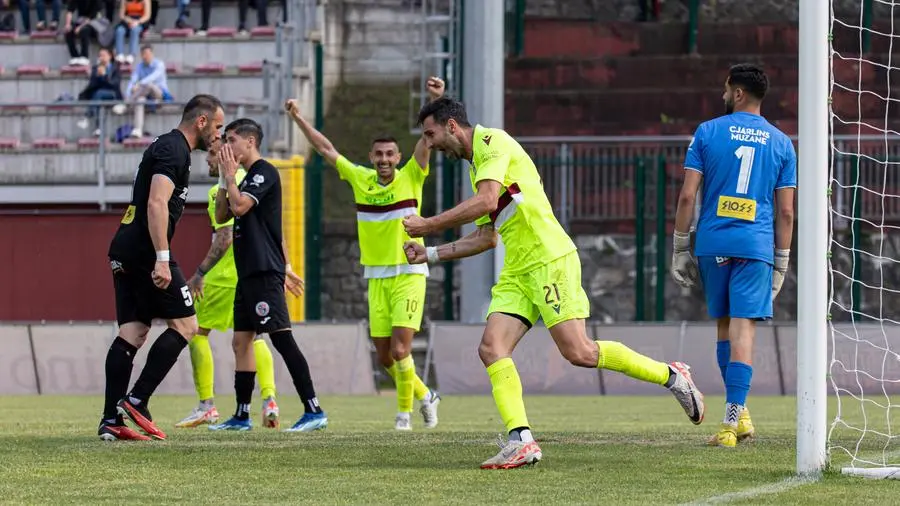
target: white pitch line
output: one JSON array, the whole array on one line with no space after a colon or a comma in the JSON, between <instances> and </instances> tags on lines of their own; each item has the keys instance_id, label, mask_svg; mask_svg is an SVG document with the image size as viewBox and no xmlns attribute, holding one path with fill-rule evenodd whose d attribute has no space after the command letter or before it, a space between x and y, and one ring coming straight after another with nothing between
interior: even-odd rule
<instances>
[{"instance_id":1,"label":"white pitch line","mask_svg":"<svg viewBox=\"0 0 900 506\"><path fill-rule=\"evenodd\" d=\"M721 504L741 500L751 499L760 496L780 493L797 487L816 482L817 480L810 478L790 477L780 481L743 490L719 495L687 503L683 506L692 505Z\"/></svg>"}]
</instances>

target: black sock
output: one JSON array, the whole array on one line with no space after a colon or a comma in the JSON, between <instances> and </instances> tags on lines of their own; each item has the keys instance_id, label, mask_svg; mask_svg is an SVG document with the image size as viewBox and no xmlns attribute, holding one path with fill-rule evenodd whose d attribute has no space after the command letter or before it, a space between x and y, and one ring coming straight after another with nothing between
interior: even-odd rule
<instances>
[{"instance_id":1,"label":"black sock","mask_svg":"<svg viewBox=\"0 0 900 506\"><path fill-rule=\"evenodd\" d=\"M106 358L105 369L106 378L103 420L112 423L121 422L120 417L117 412L116 405L126 394L130 380L134 358L138 349L120 337L116 337L110 347Z\"/></svg>"},{"instance_id":2,"label":"black sock","mask_svg":"<svg viewBox=\"0 0 900 506\"><path fill-rule=\"evenodd\" d=\"M292 335L290 329L269 334L273 345L282 357L289 371L296 389L302 400L306 413L318 413L322 412L316 396L308 364Z\"/></svg>"},{"instance_id":3,"label":"black sock","mask_svg":"<svg viewBox=\"0 0 900 506\"><path fill-rule=\"evenodd\" d=\"M188 342L183 336L173 329L167 328L160 336L149 350L147 361L142 372L129 395L141 403L145 403L163 380L176 362L182 350L187 346Z\"/></svg>"},{"instance_id":4,"label":"black sock","mask_svg":"<svg viewBox=\"0 0 900 506\"><path fill-rule=\"evenodd\" d=\"M249 413L253 390L255 385L255 371L236 371L234 384L236 397L237 408L234 417L243 421L249 419Z\"/></svg>"}]
</instances>

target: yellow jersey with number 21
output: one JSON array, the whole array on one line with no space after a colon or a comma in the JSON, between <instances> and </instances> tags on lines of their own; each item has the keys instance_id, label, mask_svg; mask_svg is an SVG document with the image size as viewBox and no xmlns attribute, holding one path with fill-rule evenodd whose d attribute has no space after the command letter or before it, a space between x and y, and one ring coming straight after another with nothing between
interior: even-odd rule
<instances>
[{"instance_id":1,"label":"yellow jersey with number 21","mask_svg":"<svg viewBox=\"0 0 900 506\"><path fill-rule=\"evenodd\" d=\"M493 180L501 183L502 187L496 211L475 221L477 226L492 223L502 239L505 249L503 272L509 274L521 274L547 264L577 249L574 243L556 219L551 205L543 189L542 181L532 160L522 146L505 131L476 125L474 129L473 156L470 172L473 191L481 180Z\"/></svg>"}]
</instances>

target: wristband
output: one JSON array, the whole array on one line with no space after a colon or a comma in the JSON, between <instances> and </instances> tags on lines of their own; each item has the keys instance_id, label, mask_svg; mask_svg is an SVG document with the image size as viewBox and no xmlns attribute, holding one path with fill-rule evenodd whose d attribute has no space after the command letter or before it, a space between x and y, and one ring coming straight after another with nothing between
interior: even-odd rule
<instances>
[{"instance_id":1,"label":"wristband","mask_svg":"<svg viewBox=\"0 0 900 506\"><path fill-rule=\"evenodd\" d=\"M285 266L285 272L292 272L292 267L290 263L286 263Z\"/></svg>"},{"instance_id":2,"label":"wristband","mask_svg":"<svg viewBox=\"0 0 900 506\"><path fill-rule=\"evenodd\" d=\"M774 260L774 265L775 269L781 272L786 272L788 269L790 253L790 249L775 249Z\"/></svg>"},{"instance_id":3,"label":"wristband","mask_svg":"<svg viewBox=\"0 0 900 506\"><path fill-rule=\"evenodd\" d=\"M161 251L156 251L156 258L157 262L166 262L170 261L170 251L168 250L159 250Z\"/></svg>"},{"instance_id":4,"label":"wristband","mask_svg":"<svg viewBox=\"0 0 900 506\"><path fill-rule=\"evenodd\" d=\"M428 264L432 264L440 262L439 254L436 247L426 247L426 253Z\"/></svg>"},{"instance_id":5,"label":"wristband","mask_svg":"<svg viewBox=\"0 0 900 506\"><path fill-rule=\"evenodd\" d=\"M227 182L222 172L220 171L218 183L220 189L226 190L227 188Z\"/></svg>"},{"instance_id":6,"label":"wristband","mask_svg":"<svg viewBox=\"0 0 900 506\"><path fill-rule=\"evenodd\" d=\"M683 233L676 230L673 236L673 247L675 251L684 251L690 249L690 233Z\"/></svg>"}]
</instances>

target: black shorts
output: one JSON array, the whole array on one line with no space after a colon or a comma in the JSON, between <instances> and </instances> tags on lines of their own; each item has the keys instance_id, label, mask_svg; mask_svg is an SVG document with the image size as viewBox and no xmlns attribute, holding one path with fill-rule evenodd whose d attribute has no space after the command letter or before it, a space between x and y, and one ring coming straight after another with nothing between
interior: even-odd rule
<instances>
[{"instance_id":1,"label":"black shorts","mask_svg":"<svg viewBox=\"0 0 900 506\"><path fill-rule=\"evenodd\" d=\"M171 282L165 290L155 286L152 279L152 268L140 267L133 263L110 259L113 276L116 304L116 317L120 325L137 321L149 326L154 318L169 320L179 319L195 315L192 296L184 278L176 262L170 262Z\"/></svg>"},{"instance_id":2,"label":"black shorts","mask_svg":"<svg viewBox=\"0 0 900 506\"><path fill-rule=\"evenodd\" d=\"M239 332L255 331L257 335L292 328L284 290L285 274L276 272L261 272L239 279L236 287L234 303L234 331Z\"/></svg>"}]
</instances>

